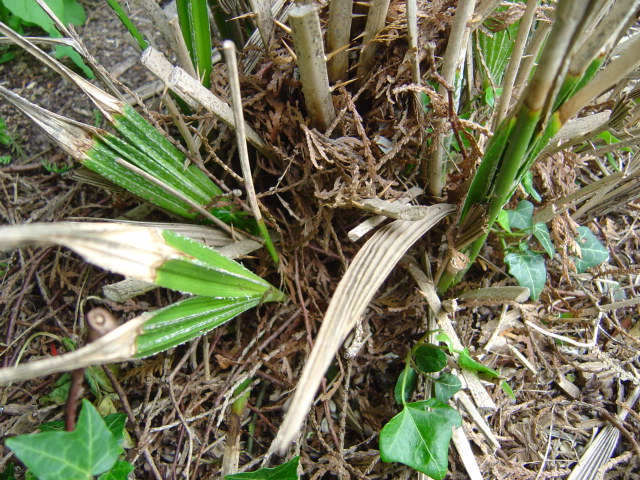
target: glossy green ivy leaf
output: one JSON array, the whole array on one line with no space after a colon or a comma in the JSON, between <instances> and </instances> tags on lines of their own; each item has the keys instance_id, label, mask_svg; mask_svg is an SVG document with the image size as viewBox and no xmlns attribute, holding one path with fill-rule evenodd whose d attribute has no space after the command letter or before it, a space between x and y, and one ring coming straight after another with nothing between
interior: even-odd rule
<instances>
[{"instance_id":1,"label":"glossy green ivy leaf","mask_svg":"<svg viewBox=\"0 0 640 480\"><path fill-rule=\"evenodd\" d=\"M262 468L253 472L245 472L225 476L223 480L296 480L299 478L297 472L299 461L299 456L296 456L291 460L283 464L273 468Z\"/></svg>"},{"instance_id":2,"label":"glossy green ivy leaf","mask_svg":"<svg viewBox=\"0 0 640 480\"><path fill-rule=\"evenodd\" d=\"M588 227L582 226L577 228L578 234L576 241L580 247L581 253L580 257L573 258L578 273L584 273L590 268L594 267L607 260L609 256L608 250L606 248L590 230Z\"/></svg>"},{"instance_id":3,"label":"glossy green ivy leaf","mask_svg":"<svg viewBox=\"0 0 640 480\"><path fill-rule=\"evenodd\" d=\"M528 287L530 290L531 299L537 300L545 285L547 274L544 259L541 255L528 250L507 254L504 259L505 263L509 268L509 273L514 276L520 286Z\"/></svg>"},{"instance_id":4,"label":"glossy green ivy leaf","mask_svg":"<svg viewBox=\"0 0 640 480\"><path fill-rule=\"evenodd\" d=\"M394 398L397 404L402 404L408 401L415 390L417 383L417 373L411 368L407 367L400 373L394 389Z\"/></svg>"},{"instance_id":5,"label":"glossy green ivy leaf","mask_svg":"<svg viewBox=\"0 0 640 480\"><path fill-rule=\"evenodd\" d=\"M117 460L120 452L120 447L116 439L107 427L104 421L90 402L83 400L82 405L76 428L73 432L46 432L9 438L5 443L27 467L41 480L88 480L111 469Z\"/></svg>"},{"instance_id":6,"label":"glossy green ivy leaf","mask_svg":"<svg viewBox=\"0 0 640 480\"><path fill-rule=\"evenodd\" d=\"M507 211L509 220L509 224L512 229L519 230L526 230L532 228L532 220L534 205L530 202L526 200L520 201L515 209Z\"/></svg>"},{"instance_id":7,"label":"glossy green ivy leaf","mask_svg":"<svg viewBox=\"0 0 640 480\"><path fill-rule=\"evenodd\" d=\"M416 367L421 372L428 373L441 371L447 364L447 358L445 353L439 348L434 345L419 345L413 352Z\"/></svg>"},{"instance_id":8,"label":"glossy green ivy leaf","mask_svg":"<svg viewBox=\"0 0 640 480\"><path fill-rule=\"evenodd\" d=\"M543 247L548 255L553 258L556 252L552 240L551 242L550 234L548 228L545 223L538 222L533 225L533 234Z\"/></svg>"},{"instance_id":9,"label":"glossy green ivy leaf","mask_svg":"<svg viewBox=\"0 0 640 480\"><path fill-rule=\"evenodd\" d=\"M54 34L58 33L51 19L39 5L33 0L3 0L3 5L15 15L25 21L36 25L50 34ZM86 16L85 12L81 4L75 0L46 0L46 3L64 24L72 24L76 26L80 26L85 23Z\"/></svg>"},{"instance_id":10,"label":"glossy green ivy leaf","mask_svg":"<svg viewBox=\"0 0 640 480\"><path fill-rule=\"evenodd\" d=\"M487 375L488 377L495 378L499 377L499 372L490 368L475 360L471 357L468 349L464 348L463 350L459 352L458 363L461 368L483 374Z\"/></svg>"},{"instance_id":11,"label":"glossy green ivy leaf","mask_svg":"<svg viewBox=\"0 0 640 480\"><path fill-rule=\"evenodd\" d=\"M39 5L33 0L3 0L2 3L12 14L17 16L24 22L36 25L49 34L52 38L60 38L60 34L49 17ZM83 25L86 19L86 14L81 4L76 0L45 0L47 4L56 15L65 25L72 24L78 26ZM81 56L70 46L60 45L55 45L55 54L56 58L67 56L90 78L94 78L93 72L84 63Z\"/></svg>"},{"instance_id":12,"label":"glossy green ivy leaf","mask_svg":"<svg viewBox=\"0 0 640 480\"><path fill-rule=\"evenodd\" d=\"M379 447L381 460L385 462L400 462L437 480L443 479L447 473L448 461L448 449L452 434L452 427L461 427L461 418L458 412L447 405L435 399L405 404L404 409L383 427L380 433Z\"/></svg>"},{"instance_id":13,"label":"glossy green ivy leaf","mask_svg":"<svg viewBox=\"0 0 640 480\"><path fill-rule=\"evenodd\" d=\"M108 415L104 417L105 424L111 433L114 437L118 445L122 445L125 437L125 427L127 420L127 415L124 413L114 413Z\"/></svg>"},{"instance_id":14,"label":"glossy green ivy leaf","mask_svg":"<svg viewBox=\"0 0 640 480\"><path fill-rule=\"evenodd\" d=\"M117 461L115 465L107 472L101 475L97 480L126 480L129 478L129 474L134 471L134 467L131 463L124 461Z\"/></svg>"},{"instance_id":15,"label":"glossy green ivy leaf","mask_svg":"<svg viewBox=\"0 0 640 480\"><path fill-rule=\"evenodd\" d=\"M434 394L436 399L444 403L448 402L461 388L462 386L460 379L456 376L447 372L442 372L438 378L434 379Z\"/></svg>"}]
</instances>

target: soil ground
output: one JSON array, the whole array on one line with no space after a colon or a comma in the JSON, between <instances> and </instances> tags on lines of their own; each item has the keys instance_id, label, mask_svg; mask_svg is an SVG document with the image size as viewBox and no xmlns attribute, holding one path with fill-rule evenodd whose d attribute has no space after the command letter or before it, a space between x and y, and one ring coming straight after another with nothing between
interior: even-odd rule
<instances>
[{"instance_id":1,"label":"soil ground","mask_svg":"<svg viewBox=\"0 0 640 480\"><path fill-rule=\"evenodd\" d=\"M385 157L378 144L360 136L354 123L345 125L336 142L322 147L332 151L329 163L319 157L320 168L312 168L302 129L295 126L299 87L288 75L293 67L277 63L243 82L248 115L286 156L288 162L259 164L257 191L280 227L282 272L275 272L264 251L244 260L246 266L292 293L286 305L265 305L210 333L206 353L202 343L186 345L146 360L112 366L119 388L102 390L101 411L127 411L132 442L125 455L135 466L135 478L212 478L219 470L231 421L227 402L234 386L256 363L260 365L241 427L240 470L257 468L274 438L332 294L344 271L362 244L348 241L347 232L367 217L348 202L384 191L403 192L396 170L411 161L423 140L411 98L392 97L398 103L391 108L390 88L409 82L409 68L404 68L404 42L390 41L381 57L386 69L355 102L345 89L337 95L353 123L356 110L368 110L361 123L371 138L374 130L400 147L367 178L358 165ZM462 409L467 437L485 479L565 479L597 429L609 423L639 377L637 305L585 316L591 308L619 300L603 288L607 281L619 281L628 299L637 296L638 233L636 223L639 206L632 203L588 224L611 251L610 261L597 270L596 277L571 274L561 261L550 262L547 286L538 301L523 304L461 303L451 316L461 341L476 356L507 378L516 395L515 402L494 384L486 387L498 409L486 418L500 446L496 452ZM379 291L364 320L366 338L356 357L337 356L333 370L339 381L328 383L311 413L299 452L306 478L416 479L415 470L379 461L377 432L400 410L393 400L393 388L408 349L424 335L428 306L406 271L399 266ZM0 253L0 266L6 265L0 281L0 360L5 366L60 352L63 338L80 340L83 313L96 306L106 307L122 320L176 301L180 295L159 289L119 304L103 298L102 287L122 278L90 266L67 250L47 246ZM3 224L59 221L76 217L119 218L140 203L136 199L91 186L43 168L43 162L65 166L68 158L11 106L1 103L0 111L22 150L9 165L0 166L0 215ZM95 121L91 103L76 90L24 53L0 68L2 85L52 111L91 124ZM154 80L138 63L136 52L124 39L123 29L103 1L85 1L89 19L79 33L97 60L133 90ZM53 394L59 375L13 385L0 391L0 438L31 432L42 422L62 419L64 407ZM640 417L635 408L623 423L614 423L621 436L603 479L640 478ZM450 296L479 287L514 284L503 266L500 245L489 242L478 263ZM543 162L536 169L536 183L546 200L560 195L570 176L590 175L594 159L570 156L561 162L565 169ZM433 2L433 20L429 31L438 53L451 16L446 2ZM595 325L599 332L597 342L588 348L564 345L528 326L527 321L589 344ZM443 230L428 235L412 254L438 259ZM451 448L448 479L469 479L460 455ZM276 192L270 190L287 168L291 176ZM11 458L10 452L0 444L0 471ZM565 217L554 226L556 234L569 223ZM133 12L142 27L152 28L149 21ZM153 220L173 220L160 212L152 212ZM293 92L288 101L281 101L286 88ZM559 324L560 314L574 319ZM491 337L493 348L488 353L484 348ZM210 362L210 374L205 374L205 359Z\"/></svg>"}]
</instances>

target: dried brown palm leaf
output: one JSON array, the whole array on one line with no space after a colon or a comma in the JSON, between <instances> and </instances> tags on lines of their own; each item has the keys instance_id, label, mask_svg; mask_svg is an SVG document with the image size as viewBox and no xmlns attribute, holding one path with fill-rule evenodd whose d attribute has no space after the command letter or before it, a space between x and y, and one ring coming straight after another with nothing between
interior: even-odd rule
<instances>
[{"instance_id":1,"label":"dried brown palm leaf","mask_svg":"<svg viewBox=\"0 0 640 480\"><path fill-rule=\"evenodd\" d=\"M397 263L411 246L425 233L441 220L455 210L454 206L447 204L429 206L423 218L417 221L397 220L376 232L366 243L356 256L338 286L332 298L313 348L299 382L289 410L273 444L273 448L283 451L294 440L310 408L319 385L336 352L365 310L375 293Z\"/></svg>"}]
</instances>

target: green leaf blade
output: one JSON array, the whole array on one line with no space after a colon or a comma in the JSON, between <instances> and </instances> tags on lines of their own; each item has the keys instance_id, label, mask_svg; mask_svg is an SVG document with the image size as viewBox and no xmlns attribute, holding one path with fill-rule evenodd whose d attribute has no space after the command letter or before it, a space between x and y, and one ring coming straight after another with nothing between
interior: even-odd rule
<instances>
[{"instance_id":1,"label":"green leaf blade","mask_svg":"<svg viewBox=\"0 0 640 480\"><path fill-rule=\"evenodd\" d=\"M533 234L543 247L550 258L553 258L556 252L552 240L551 242L550 233L546 224L539 222L533 225Z\"/></svg>"},{"instance_id":2,"label":"green leaf blade","mask_svg":"<svg viewBox=\"0 0 640 480\"><path fill-rule=\"evenodd\" d=\"M141 358L155 354L194 339L225 323L240 314L258 305L260 298L236 299L217 299L206 297L194 297L176 303L152 313L150 319L143 325L141 333L136 341L137 350L136 357Z\"/></svg>"},{"instance_id":3,"label":"green leaf blade","mask_svg":"<svg viewBox=\"0 0 640 480\"><path fill-rule=\"evenodd\" d=\"M224 480L297 480L298 476L297 471L299 463L299 456L296 456L291 460L283 464L273 468L262 468L253 472L246 472L229 475L225 475Z\"/></svg>"},{"instance_id":4,"label":"green leaf blade","mask_svg":"<svg viewBox=\"0 0 640 480\"><path fill-rule=\"evenodd\" d=\"M168 261L158 268L156 283L161 286L193 294L219 298L259 298L264 296L261 301L279 301L285 298L284 294L275 289L267 282L247 269L239 263L228 258L198 242L168 230L164 230L162 234L165 241L168 245L177 249L184 254L183 258Z\"/></svg>"},{"instance_id":5,"label":"green leaf blade","mask_svg":"<svg viewBox=\"0 0 640 480\"><path fill-rule=\"evenodd\" d=\"M490 368L475 360L471 356L468 349L466 348L459 352L458 363L461 368L471 371L486 375L492 378L499 378L499 372Z\"/></svg>"}]
</instances>

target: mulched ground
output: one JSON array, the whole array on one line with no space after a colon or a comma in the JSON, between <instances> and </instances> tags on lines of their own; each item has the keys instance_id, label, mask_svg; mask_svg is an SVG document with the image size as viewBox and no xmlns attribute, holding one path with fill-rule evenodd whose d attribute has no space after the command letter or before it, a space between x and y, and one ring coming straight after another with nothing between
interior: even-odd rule
<instances>
[{"instance_id":1,"label":"mulched ground","mask_svg":"<svg viewBox=\"0 0 640 480\"><path fill-rule=\"evenodd\" d=\"M352 206L353 201L383 193L390 199L422 181L419 169L406 176L426 141L425 118L417 112L413 94L400 88L411 83L402 21L392 23L372 77L360 92L347 86L333 94L341 118L332 137L304 127L303 100L289 53L280 43L271 59L242 80L247 119L281 154L272 161L260 160L255 171L256 187L280 234L281 269L276 273L265 251L243 261L249 268L288 291L292 300L286 305L267 304L210 333L207 345L196 342L146 360L112 367L120 391L102 391L101 407L129 413L132 442L126 458L136 465L136 478L209 478L219 470L230 419L228 405L234 386L254 368L256 380L241 427L240 469L257 468L274 437L334 289L363 242L351 243L346 233L368 216ZM452 316L461 341L487 365L501 370L517 395L515 403L494 384L486 387L499 409L487 419L502 448L495 451L466 416L465 430L485 478L514 479L565 478L597 428L607 424L638 379L638 305L594 313L594 307L624 299L606 286L618 281L627 300L637 297L638 232L636 223L639 206L631 203L606 216L586 223L611 251L610 260L591 275L576 275L561 260L550 261L548 283L539 301L521 305L461 304ZM337 357L333 373L339 381L327 384L311 414L300 453L305 478L413 478L416 472L402 466L379 462L377 433L398 411L392 391L407 351L423 334L428 307L407 272L398 267L381 289L365 315L366 340L356 358ZM62 351L61 338L80 339L83 312L104 305L122 320L177 300L176 293L157 290L118 305L103 298L102 287L121 278L87 265L67 250L44 246L0 253L0 332L0 362L5 366ZM42 161L64 166L67 157L7 105L0 104L0 111L24 152L0 170L0 216L3 224L59 221L72 217L119 218L138 204L135 199L79 183L64 173L51 173L42 166ZM40 105L80 121L93 123L92 107L79 93L22 53L16 60L0 67L5 86ZM124 42L121 26L102 2L88 2L89 20L80 33L99 61L133 89L153 80L135 61L135 51ZM33 431L40 423L62 418L64 406L49 407L44 397L53 391L57 376L12 385L1 390L0 434L3 438ZM594 168L592 158L570 156L540 163L535 170L536 185L546 202L558 198ZM618 428L622 435L604 479L632 479L640 476L639 417L636 408ZM505 273L500 245L492 241L452 295L478 287L514 284ZM421 23L421 34L440 55L452 17L448 1L431 2L431 15ZM525 320L589 344L595 324L599 331L597 343L589 348L564 345L526 325ZM443 229L434 230L412 252L427 255L434 262L442 256ZM574 225L566 215L555 220L550 230L559 245L571 238ZM222 127L212 145L233 166L233 138ZM459 455L451 448L449 479L468 479ZM226 80L223 66L214 71L214 90L222 91ZM461 198L465 185L453 182L449 198ZM235 189L238 185L211 163L223 182ZM0 470L12 457L1 445ZM393 4L390 18L402 18L402 5ZM158 211L150 218L171 220ZM483 350L491 338L492 351Z\"/></svg>"}]
</instances>

